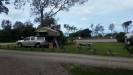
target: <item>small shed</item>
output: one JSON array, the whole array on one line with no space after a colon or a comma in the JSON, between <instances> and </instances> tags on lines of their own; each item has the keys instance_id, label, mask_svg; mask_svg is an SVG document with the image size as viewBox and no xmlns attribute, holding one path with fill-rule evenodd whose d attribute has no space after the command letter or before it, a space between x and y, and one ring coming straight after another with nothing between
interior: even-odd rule
<instances>
[{"instance_id":1,"label":"small shed","mask_svg":"<svg viewBox=\"0 0 133 75\"><path fill-rule=\"evenodd\" d=\"M44 27L37 29L36 33L37 31L37 35L43 36L56 37L60 36L60 33L57 31L47 27Z\"/></svg>"},{"instance_id":2,"label":"small shed","mask_svg":"<svg viewBox=\"0 0 133 75\"><path fill-rule=\"evenodd\" d=\"M37 36L41 36L46 37L46 40L51 43L51 41L54 45L55 46L58 48L59 48L59 43L58 45L57 37L61 36L60 35L60 32L56 30L46 27L41 27L43 28L40 28L36 30Z\"/></svg>"}]
</instances>

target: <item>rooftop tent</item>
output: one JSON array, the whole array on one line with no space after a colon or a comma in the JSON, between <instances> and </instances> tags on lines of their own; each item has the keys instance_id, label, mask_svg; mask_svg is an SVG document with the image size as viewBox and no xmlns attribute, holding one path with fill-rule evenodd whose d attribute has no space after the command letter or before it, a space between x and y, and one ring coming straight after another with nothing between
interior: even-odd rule
<instances>
[{"instance_id":1,"label":"rooftop tent","mask_svg":"<svg viewBox=\"0 0 133 75\"><path fill-rule=\"evenodd\" d=\"M57 31L47 27L43 27L36 30L38 31L35 32L40 33L42 33L39 35L52 36L60 36L60 33Z\"/></svg>"}]
</instances>

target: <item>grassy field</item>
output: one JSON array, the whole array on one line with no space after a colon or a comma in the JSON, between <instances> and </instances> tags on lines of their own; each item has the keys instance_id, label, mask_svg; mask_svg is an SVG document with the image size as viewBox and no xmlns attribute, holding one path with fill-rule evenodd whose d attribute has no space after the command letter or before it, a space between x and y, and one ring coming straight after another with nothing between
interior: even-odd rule
<instances>
[{"instance_id":1,"label":"grassy field","mask_svg":"<svg viewBox=\"0 0 133 75\"><path fill-rule=\"evenodd\" d=\"M76 53L80 54L95 55L99 55L114 56L120 56L129 57L129 53L128 52L124 47L125 45L122 43L93 43L90 48L86 47L77 48L79 47L75 45L68 45L63 47L65 48L59 49L55 48L51 49L43 48L33 48L35 47L27 48L24 47L20 48L16 47L15 45L1 46L0 47L2 49L14 50L33 51L48 52L52 52L67 53L74 53L78 54Z\"/></svg>"},{"instance_id":2,"label":"grassy field","mask_svg":"<svg viewBox=\"0 0 133 75\"><path fill-rule=\"evenodd\" d=\"M129 55L128 51L124 48L126 46L122 43L95 43L92 45L92 49L96 49L97 51L97 53L104 55L105 55L109 53L109 51L111 51L113 55L122 56L129 56Z\"/></svg>"},{"instance_id":3,"label":"grassy field","mask_svg":"<svg viewBox=\"0 0 133 75\"><path fill-rule=\"evenodd\" d=\"M67 65L69 64L65 65L67 64L63 65L66 70L72 75L133 75L133 71L131 70L117 69L103 68L99 67L101 68L95 67L85 66L81 65L83 66L79 65L69 65L71 64Z\"/></svg>"}]
</instances>

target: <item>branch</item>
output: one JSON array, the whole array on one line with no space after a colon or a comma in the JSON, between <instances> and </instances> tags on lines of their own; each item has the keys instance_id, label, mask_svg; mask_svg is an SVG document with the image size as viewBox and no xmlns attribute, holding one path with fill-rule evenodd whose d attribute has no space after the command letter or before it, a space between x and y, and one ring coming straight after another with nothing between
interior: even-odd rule
<instances>
[{"instance_id":1,"label":"branch","mask_svg":"<svg viewBox=\"0 0 133 75\"><path fill-rule=\"evenodd\" d=\"M50 13L48 14L49 17L51 17L53 16L63 9L62 8L64 5L67 4L67 0L64 1L63 4L59 7L59 9L55 12L53 14L51 14L56 7L56 6L50 11ZM51 15L50 14L51 14Z\"/></svg>"}]
</instances>

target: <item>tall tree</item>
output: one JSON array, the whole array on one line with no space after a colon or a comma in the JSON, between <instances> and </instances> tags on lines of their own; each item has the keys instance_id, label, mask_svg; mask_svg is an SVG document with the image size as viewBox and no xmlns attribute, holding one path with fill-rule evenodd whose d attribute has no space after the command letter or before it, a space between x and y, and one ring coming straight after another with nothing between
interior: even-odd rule
<instances>
[{"instance_id":1,"label":"tall tree","mask_svg":"<svg viewBox=\"0 0 133 75\"><path fill-rule=\"evenodd\" d=\"M22 30L25 26L22 22L18 21L17 20L13 26L13 30L14 29Z\"/></svg>"},{"instance_id":2,"label":"tall tree","mask_svg":"<svg viewBox=\"0 0 133 75\"><path fill-rule=\"evenodd\" d=\"M82 4L86 2L88 0L29 0L31 1L31 5L30 3L31 7L31 9L35 15L38 15L37 19L38 19L41 25L42 25L45 23L43 22L45 18L49 17L53 17L55 15L59 12L65 10L70 10L68 9L76 4ZM28 0L15 0L15 4L17 7L21 7L21 6L25 5L26 1L30 1Z\"/></svg>"},{"instance_id":3,"label":"tall tree","mask_svg":"<svg viewBox=\"0 0 133 75\"><path fill-rule=\"evenodd\" d=\"M33 0L32 3L32 8L33 14L34 12L37 16L38 15L40 16L36 18L40 18L41 21L40 22L42 26L44 24L43 20L48 17L52 17L58 13L59 12L63 10L69 10L69 8L77 3L82 4L86 1L88 0Z\"/></svg>"},{"instance_id":4,"label":"tall tree","mask_svg":"<svg viewBox=\"0 0 133 75\"><path fill-rule=\"evenodd\" d=\"M25 27L24 23L20 22L21 21L16 21L14 25L13 24L13 28L14 38L17 40L21 39L23 31L24 31Z\"/></svg>"},{"instance_id":5,"label":"tall tree","mask_svg":"<svg viewBox=\"0 0 133 75\"><path fill-rule=\"evenodd\" d=\"M4 4L9 4L9 0L0 0L0 15L2 12L8 14L9 10Z\"/></svg>"},{"instance_id":6,"label":"tall tree","mask_svg":"<svg viewBox=\"0 0 133 75\"><path fill-rule=\"evenodd\" d=\"M7 20L3 20L1 24L2 28L5 30L11 30L12 25L11 21Z\"/></svg>"},{"instance_id":7,"label":"tall tree","mask_svg":"<svg viewBox=\"0 0 133 75\"><path fill-rule=\"evenodd\" d=\"M55 19L56 18L50 17L48 17L44 19L43 22L43 26L42 24L38 26L38 28L43 27L51 27L51 25L56 25L57 23ZM37 18L36 20L38 21Z\"/></svg>"},{"instance_id":8,"label":"tall tree","mask_svg":"<svg viewBox=\"0 0 133 75\"><path fill-rule=\"evenodd\" d=\"M24 23L25 27L23 31L22 36L26 37L29 36L34 36L35 34L35 28L33 27L33 23L32 23L29 21L28 21Z\"/></svg>"},{"instance_id":9,"label":"tall tree","mask_svg":"<svg viewBox=\"0 0 133 75\"><path fill-rule=\"evenodd\" d=\"M132 21L127 21L123 23L122 26L125 33L128 33L130 28L131 28L132 24Z\"/></svg>"},{"instance_id":10,"label":"tall tree","mask_svg":"<svg viewBox=\"0 0 133 75\"><path fill-rule=\"evenodd\" d=\"M114 24L110 24L108 29L110 30L113 35L113 29L114 31L115 25Z\"/></svg>"},{"instance_id":11,"label":"tall tree","mask_svg":"<svg viewBox=\"0 0 133 75\"><path fill-rule=\"evenodd\" d=\"M95 35L98 35L100 28L100 24L99 24L95 26Z\"/></svg>"},{"instance_id":12,"label":"tall tree","mask_svg":"<svg viewBox=\"0 0 133 75\"><path fill-rule=\"evenodd\" d=\"M66 30L66 35L69 36L70 30L71 32L70 25L66 24L65 25L64 23L64 27Z\"/></svg>"},{"instance_id":13,"label":"tall tree","mask_svg":"<svg viewBox=\"0 0 133 75\"><path fill-rule=\"evenodd\" d=\"M99 28L100 33L101 31L102 36L104 36L104 29L105 31L104 26L100 25Z\"/></svg>"},{"instance_id":14,"label":"tall tree","mask_svg":"<svg viewBox=\"0 0 133 75\"><path fill-rule=\"evenodd\" d=\"M94 24L92 24L91 23L90 28L92 32L91 31L93 37L95 32Z\"/></svg>"}]
</instances>

